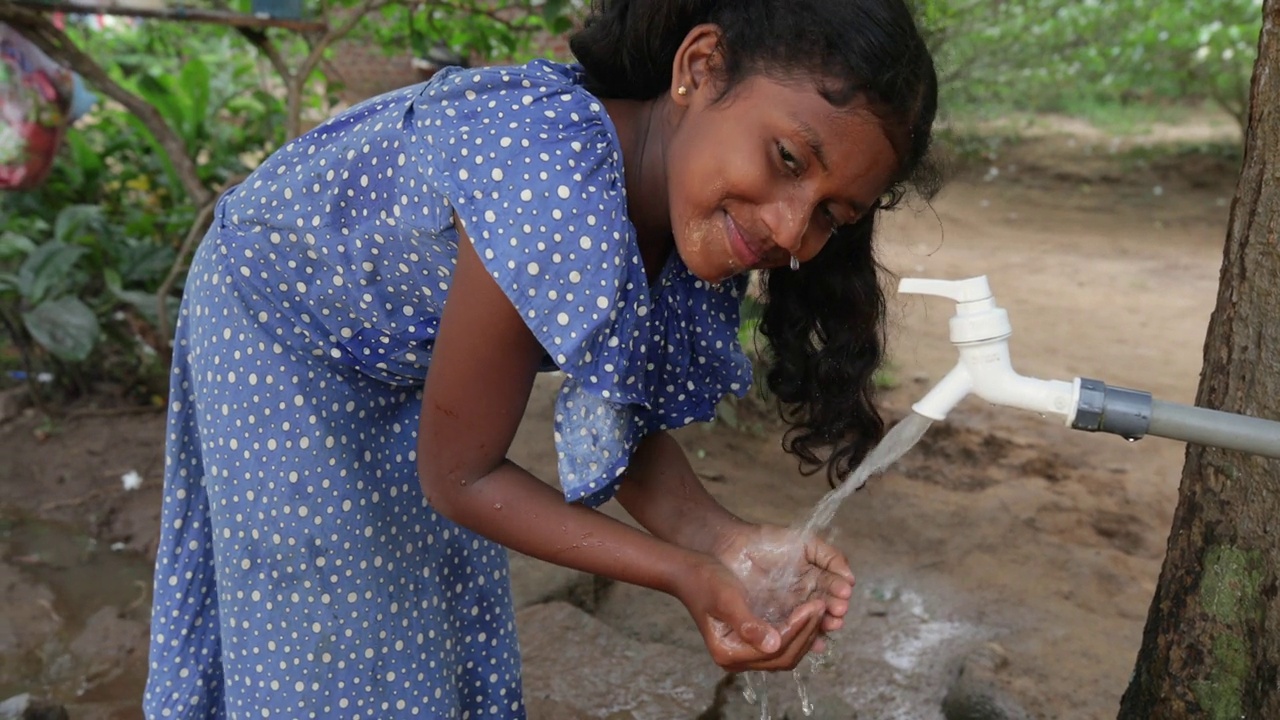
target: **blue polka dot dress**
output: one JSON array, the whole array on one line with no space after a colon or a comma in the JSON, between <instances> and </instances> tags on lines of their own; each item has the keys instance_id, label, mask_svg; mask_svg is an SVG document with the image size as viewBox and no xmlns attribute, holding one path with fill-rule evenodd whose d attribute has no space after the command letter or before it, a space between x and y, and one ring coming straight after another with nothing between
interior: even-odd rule
<instances>
[{"instance_id":1,"label":"blue polka dot dress","mask_svg":"<svg viewBox=\"0 0 1280 720\"><path fill-rule=\"evenodd\" d=\"M555 440L565 501L597 505L613 496L635 444L649 432L709 419L721 395L746 392L751 369L736 340L741 279L712 286L693 277L674 253L652 286L647 282L627 207L617 134L598 99L583 89L579 68L539 61L520 67L444 71L428 82L364 102L285 146L222 200L189 273L175 342L161 539L156 568L149 678L144 703L149 718L523 718L520 668L504 549L438 514L425 500L417 478L416 437L421 391L457 257L456 214L483 262L565 378L555 409Z\"/></svg>"}]
</instances>

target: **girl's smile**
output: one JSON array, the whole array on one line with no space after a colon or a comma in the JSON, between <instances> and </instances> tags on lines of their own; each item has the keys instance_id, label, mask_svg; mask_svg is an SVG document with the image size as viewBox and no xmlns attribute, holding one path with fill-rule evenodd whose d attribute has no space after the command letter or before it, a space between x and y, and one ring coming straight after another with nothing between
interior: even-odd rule
<instances>
[{"instance_id":1,"label":"girl's smile","mask_svg":"<svg viewBox=\"0 0 1280 720\"><path fill-rule=\"evenodd\" d=\"M731 214L726 211L724 213L725 223L725 238L729 254L737 259L739 267L745 270L754 269L762 263L768 249L757 240L749 239L736 222Z\"/></svg>"}]
</instances>

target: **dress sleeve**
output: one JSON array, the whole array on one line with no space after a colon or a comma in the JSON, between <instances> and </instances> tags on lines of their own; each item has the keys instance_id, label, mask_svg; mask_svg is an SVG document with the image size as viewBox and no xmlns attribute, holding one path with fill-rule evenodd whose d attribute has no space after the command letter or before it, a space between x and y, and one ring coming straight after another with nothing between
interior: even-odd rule
<instances>
[{"instance_id":1,"label":"dress sleeve","mask_svg":"<svg viewBox=\"0 0 1280 720\"><path fill-rule=\"evenodd\" d=\"M568 81L554 66L457 71L428 85L409 111L405 125L426 179L451 205L485 266L566 379L555 409L560 481L568 500L596 504L611 497L641 433L635 414L650 405L646 390L649 297L643 266L627 215L621 156L600 101Z\"/></svg>"}]
</instances>

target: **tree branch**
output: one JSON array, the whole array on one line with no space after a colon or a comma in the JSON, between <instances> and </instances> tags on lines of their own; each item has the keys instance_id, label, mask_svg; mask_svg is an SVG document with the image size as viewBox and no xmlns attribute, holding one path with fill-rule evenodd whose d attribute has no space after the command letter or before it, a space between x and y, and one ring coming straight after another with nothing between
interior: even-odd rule
<instances>
[{"instance_id":1,"label":"tree branch","mask_svg":"<svg viewBox=\"0 0 1280 720\"><path fill-rule=\"evenodd\" d=\"M392 0L366 0L338 19L326 5L323 16L327 30L314 39L306 37L309 48L309 52L294 72L280 71L287 88L287 102L286 131L291 139L301 133L301 98L307 80L324 59L324 53L328 48L351 32L366 15L387 5Z\"/></svg>"},{"instance_id":2,"label":"tree branch","mask_svg":"<svg viewBox=\"0 0 1280 720\"><path fill-rule=\"evenodd\" d=\"M280 52L279 49L263 29L242 27L238 31L266 57L271 65L281 77L287 81L291 74L287 61Z\"/></svg>"}]
</instances>

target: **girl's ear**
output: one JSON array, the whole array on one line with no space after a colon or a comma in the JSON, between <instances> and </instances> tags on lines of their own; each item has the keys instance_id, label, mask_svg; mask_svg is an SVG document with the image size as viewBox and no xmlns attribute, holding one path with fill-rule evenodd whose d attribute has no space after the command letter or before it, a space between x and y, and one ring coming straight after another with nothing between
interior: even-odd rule
<instances>
[{"instance_id":1,"label":"girl's ear","mask_svg":"<svg viewBox=\"0 0 1280 720\"><path fill-rule=\"evenodd\" d=\"M668 93L677 106L687 106L700 92L704 95L716 93L719 64L720 42L723 34L717 25L707 23L698 25L691 29L677 51L673 62L672 83Z\"/></svg>"}]
</instances>

